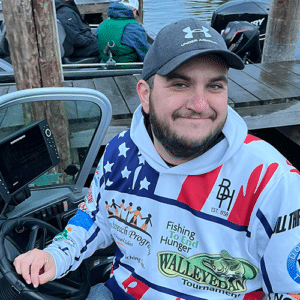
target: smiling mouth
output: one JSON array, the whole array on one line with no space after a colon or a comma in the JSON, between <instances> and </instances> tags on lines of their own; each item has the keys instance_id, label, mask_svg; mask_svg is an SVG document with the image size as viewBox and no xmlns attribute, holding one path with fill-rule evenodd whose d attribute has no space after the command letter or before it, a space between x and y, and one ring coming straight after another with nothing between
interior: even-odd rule
<instances>
[{"instance_id":1,"label":"smiling mouth","mask_svg":"<svg viewBox=\"0 0 300 300\"><path fill-rule=\"evenodd\" d=\"M179 119L187 120L196 121L202 121L213 120L213 118L212 117L208 117L194 116L182 116L180 117L174 118L174 122L175 121Z\"/></svg>"},{"instance_id":2,"label":"smiling mouth","mask_svg":"<svg viewBox=\"0 0 300 300\"><path fill-rule=\"evenodd\" d=\"M200 117L196 116L193 116L189 117L185 117L183 118L190 119L197 120L201 120L212 119L209 117L202 117L198 116Z\"/></svg>"},{"instance_id":3,"label":"smiling mouth","mask_svg":"<svg viewBox=\"0 0 300 300\"><path fill-rule=\"evenodd\" d=\"M182 119L199 120L207 120L209 119L213 121L218 117L216 115L208 114L210 115L205 114L191 113L184 114L176 113L176 111L173 115L173 120L175 121L177 119Z\"/></svg>"}]
</instances>

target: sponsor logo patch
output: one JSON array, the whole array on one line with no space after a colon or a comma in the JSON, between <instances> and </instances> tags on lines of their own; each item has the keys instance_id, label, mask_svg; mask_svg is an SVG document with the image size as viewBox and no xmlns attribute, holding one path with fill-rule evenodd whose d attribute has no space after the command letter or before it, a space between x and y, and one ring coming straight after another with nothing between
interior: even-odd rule
<instances>
[{"instance_id":1,"label":"sponsor logo patch","mask_svg":"<svg viewBox=\"0 0 300 300\"><path fill-rule=\"evenodd\" d=\"M299 284L300 284L300 243L296 245L290 253L287 260L287 269L290 276L293 280Z\"/></svg>"},{"instance_id":2,"label":"sponsor logo patch","mask_svg":"<svg viewBox=\"0 0 300 300\"><path fill-rule=\"evenodd\" d=\"M237 293L246 292L247 290L246 282L249 280L254 280L258 272L257 268L249 262L243 259L231 257L227 251L223 250L220 254L211 255L203 253L192 256L188 258L181 254L170 251L159 252L157 255L158 259L158 268L161 274L169 278L181 277L182 278L198 284L211 286L225 291Z\"/></svg>"}]
</instances>

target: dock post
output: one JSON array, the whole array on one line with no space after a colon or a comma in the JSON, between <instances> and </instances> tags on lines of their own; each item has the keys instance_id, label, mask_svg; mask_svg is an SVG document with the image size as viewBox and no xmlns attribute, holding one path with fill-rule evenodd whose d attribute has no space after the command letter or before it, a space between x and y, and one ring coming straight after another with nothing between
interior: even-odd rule
<instances>
[{"instance_id":1,"label":"dock post","mask_svg":"<svg viewBox=\"0 0 300 300\"><path fill-rule=\"evenodd\" d=\"M2 1L2 6L6 28L6 36L7 36L17 89L21 89L52 86L62 86L63 78L60 57L59 53L54 4L52 0L10 0L8 1Z\"/></svg>"},{"instance_id":2,"label":"dock post","mask_svg":"<svg viewBox=\"0 0 300 300\"><path fill-rule=\"evenodd\" d=\"M58 39L56 25L56 17L53 0L10 0L1 2L6 26L8 43L13 67L17 90L46 87L63 87L63 76L58 45ZM68 123L63 101L48 101L46 102L35 102L23 104L23 113L25 125L44 118L51 120L50 125L62 162L51 171L63 174L63 170L71 163L71 159L68 154L70 146L69 136Z\"/></svg>"},{"instance_id":3,"label":"dock post","mask_svg":"<svg viewBox=\"0 0 300 300\"><path fill-rule=\"evenodd\" d=\"M262 62L267 62L282 61L293 60L295 55L298 40L300 32L300 0L295 0L291 1L287 0L271 0L267 26L266 32L266 36L264 44Z\"/></svg>"},{"instance_id":4,"label":"dock post","mask_svg":"<svg viewBox=\"0 0 300 300\"><path fill-rule=\"evenodd\" d=\"M294 60L300 31L300 0L271 0L270 12L269 14L266 32L266 38L264 44L262 62L270 62ZM280 132L295 143L300 146L300 125L294 124L293 126L279 127L275 129Z\"/></svg>"}]
</instances>

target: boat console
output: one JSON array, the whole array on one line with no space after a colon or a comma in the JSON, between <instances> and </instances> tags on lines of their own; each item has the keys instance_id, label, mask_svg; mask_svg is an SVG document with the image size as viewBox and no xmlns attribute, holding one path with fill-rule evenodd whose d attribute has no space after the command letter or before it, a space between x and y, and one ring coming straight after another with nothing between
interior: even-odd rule
<instances>
[{"instance_id":1,"label":"boat console","mask_svg":"<svg viewBox=\"0 0 300 300\"><path fill-rule=\"evenodd\" d=\"M0 207L5 208L8 204L13 205L21 204L19 202L29 197L28 188L28 184L43 174L51 168L57 165L60 161L57 149L49 126L46 120L42 120L24 128L5 138L0 141Z\"/></svg>"}]
</instances>

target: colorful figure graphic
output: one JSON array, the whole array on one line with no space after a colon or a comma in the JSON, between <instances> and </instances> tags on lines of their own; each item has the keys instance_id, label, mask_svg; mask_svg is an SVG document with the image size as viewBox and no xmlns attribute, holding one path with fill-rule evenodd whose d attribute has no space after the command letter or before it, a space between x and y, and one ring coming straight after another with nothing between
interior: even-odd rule
<instances>
[{"instance_id":1,"label":"colorful figure graphic","mask_svg":"<svg viewBox=\"0 0 300 300\"><path fill-rule=\"evenodd\" d=\"M128 221L128 217L131 212L132 207L133 203L131 202L130 202L128 207L123 210L128 211L126 216L125 221Z\"/></svg>"},{"instance_id":2,"label":"colorful figure graphic","mask_svg":"<svg viewBox=\"0 0 300 300\"><path fill-rule=\"evenodd\" d=\"M122 203L119 207L120 208L120 212L119 217L122 218L122 212L125 211L125 201L123 198Z\"/></svg>"},{"instance_id":3,"label":"colorful figure graphic","mask_svg":"<svg viewBox=\"0 0 300 300\"><path fill-rule=\"evenodd\" d=\"M130 221L131 224L136 225L137 225L137 219L138 215L142 220L142 216L140 212L141 211L141 207L139 206L138 206L135 211L129 212L133 214L134 214L134 215Z\"/></svg>"},{"instance_id":4,"label":"colorful figure graphic","mask_svg":"<svg viewBox=\"0 0 300 300\"><path fill-rule=\"evenodd\" d=\"M119 205L116 204L114 199L112 199L112 203L111 207L113 207L115 211L115 215L118 216L118 209Z\"/></svg>"},{"instance_id":5,"label":"colorful figure graphic","mask_svg":"<svg viewBox=\"0 0 300 300\"><path fill-rule=\"evenodd\" d=\"M111 212L110 207L110 206L106 200L105 202L107 211L108 211L109 216L113 216L113 212Z\"/></svg>"},{"instance_id":6,"label":"colorful figure graphic","mask_svg":"<svg viewBox=\"0 0 300 300\"><path fill-rule=\"evenodd\" d=\"M145 218L143 218L141 219L146 221L144 223L141 227L141 229L145 230L146 232L147 230L147 228L150 221L150 225L152 226L151 218L152 216L151 214L147 214L149 215Z\"/></svg>"},{"instance_id":7,"label":"colorful figure graphic","mask_svg":"<svg viewBox=\"0 0 300 300\"><path fill-rule=\"evenodd\" d=\"M116 203L117 201L114 199L111 200L111 205L106 201L105 200L107 210L109 215L108 217L114 217L122 220L126 223L134 226L139 228L140 229L145 232L147 232L148 226L150 224L152 228L153 225L151 220L152 216L150 213L144 218L142 217L141 212L142 208L138 205L135 210L132 210L133 204L132 202L129 202L129 204L126 208L125 205L126 200L124 199L121 200L122 203L120 205ZM144 220L143 224L141 226L137 224L138 217L142 220ZM130 214L134 214L133 215L130 219L129 216ZM125 218L125 215L126 211L127 213ZM114 211L112 209L113 207Z\"/></svg>"}]
</instances>

